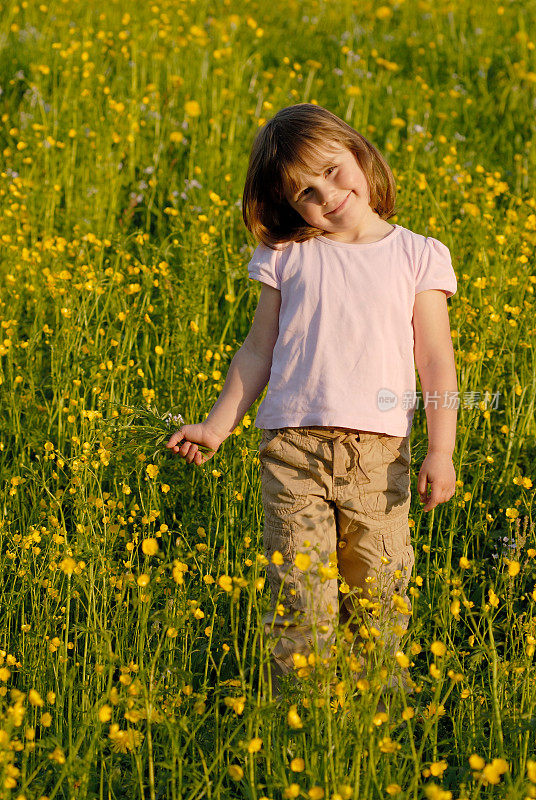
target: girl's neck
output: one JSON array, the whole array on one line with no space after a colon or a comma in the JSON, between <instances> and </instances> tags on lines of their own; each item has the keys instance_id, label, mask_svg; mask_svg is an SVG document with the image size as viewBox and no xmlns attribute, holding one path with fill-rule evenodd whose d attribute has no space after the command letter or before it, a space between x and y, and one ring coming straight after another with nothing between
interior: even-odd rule
<instances>
[{"instance_id":1,"label":"girl's neck","mask_svg":"<svg viewBox=\"0 0 536 800\"><path fill-rule=\"evenodd\" d=\"M375 218L369 222L365 223L360 229L356 229L331 233L324 233L323 236L327 238L345 243L362 244L372 243L380 240L389 234L393 229L393 225L382 219L375 214Z\"/></svg>"}]
</instances>

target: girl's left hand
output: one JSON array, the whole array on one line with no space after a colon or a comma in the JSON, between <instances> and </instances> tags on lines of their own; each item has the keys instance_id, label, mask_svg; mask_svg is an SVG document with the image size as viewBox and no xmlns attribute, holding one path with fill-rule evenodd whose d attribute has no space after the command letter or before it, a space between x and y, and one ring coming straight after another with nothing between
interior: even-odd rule
<instances>
[{"instance_id":1,"label":"girl's left hand","mask_svg":"<svg viewBox=\"0 0 536 800\"><path fill-rule=\"evenodd\" d=\"M456 477L452 457L446 453L432 451L427 453L419 472L417 487L422 503L426 503L422 511L430 511L440 503L446 502L454 496ZM427 487L428 482L431 486L431 491L428 496Z\"/></svg>"}]
</instances>

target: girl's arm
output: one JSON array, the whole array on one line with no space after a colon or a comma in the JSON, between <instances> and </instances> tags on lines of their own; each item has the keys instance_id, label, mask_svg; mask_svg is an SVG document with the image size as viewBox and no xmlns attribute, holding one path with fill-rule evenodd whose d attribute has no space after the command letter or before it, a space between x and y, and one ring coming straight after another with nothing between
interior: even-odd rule
<instances>
[{"instance_id":1,"label":"girl's arm","mask_svg":"<svg viewBox=\"0 0 536 800\"><path fill-rule=\"evenodd\" d=\"M219 432L223 440L230 435L252 404L259 396L269 381L274 346L279 333L279 314L281 299L281 291L262 282L261 293L251 328L240 348L232 359L222 391L204 423Z\"/></svg>"},{"instance_id":2,"label":"girl's arm","mask_svg":"<svg viewBox=\"0 0 536 800\"><path fill-rule=\"evenodd\" d=\"M455 473L452 458L455 445L458 398L458 387L446 297L443 291L433 289L416 294L413 315L415 361L422 388L428 428L428 452L419 473L418 490L423 502L427 501L424 510L429 511L439 503L448 501L455 493ZM427 482L432 484L431 496L427 497Z\"/></svg>"},{"instance_id":3,"label":"girl's arm","mask_svg":"<svg viewBox=\"0 0 536 800\"><path fill-rule=\"evenodd\" d=\"M235 353L228 370L225 382L220 394L204 422L192 425L186 425L172 435L167 443L172 452L180 454L189 463L201 464L207 459L198 450L197 444L209 447L215 452L223 441L231 434L249 408L262 392L269 380L274 347L279 331L279 313L281 301L281 292L277 289L261 282L261 293L250 330L239 350Z\"/></svg>"}]
</instances>

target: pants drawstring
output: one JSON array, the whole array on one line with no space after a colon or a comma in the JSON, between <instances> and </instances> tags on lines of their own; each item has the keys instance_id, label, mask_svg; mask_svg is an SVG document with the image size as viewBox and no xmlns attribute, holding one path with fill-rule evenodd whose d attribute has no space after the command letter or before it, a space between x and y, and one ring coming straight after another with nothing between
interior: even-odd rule
<instances>
[{"instance_id":1,"label":"pants drawstring","mask_svg":"<svg viewBox=\"0 0 536 800\"><path fill-rule=\"evenodd\" d=\"M343 477L347 475L348 469L348 449L344 446L349 444L354 454L354 463L363 479L361 482L370 483L370 479L364 468L360 445L362 446L360 439L359 434L346 433L340 435L333 439L333 477Z\"/></svg>"}]
</instances>

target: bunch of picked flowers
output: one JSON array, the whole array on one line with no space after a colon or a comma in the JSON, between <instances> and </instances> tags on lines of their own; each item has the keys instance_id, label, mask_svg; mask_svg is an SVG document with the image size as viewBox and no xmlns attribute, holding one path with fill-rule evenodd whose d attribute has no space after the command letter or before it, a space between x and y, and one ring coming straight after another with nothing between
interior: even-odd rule
<instances>
[{"instance_id":1,"label":"bunch of picked flowers","mask_svg":"<svg viewBox=\"0 0 536 800\"><path fill-rule=\"evenodd\" d=\"M165 445L175 430L186 423L181 414L170 411L162 414L155 405L141 406L129 406L117 403L111 403L120 409L120 418L104 419L101 424L111 428L113 433L123 435L121 443L124 447L135 455L145 450L148 445L156 448L151 457L152 462L163 453L171 452ZM212 452L209 447L197 445L198 449L204 454Z\"/></svg>"}]
</instances>

